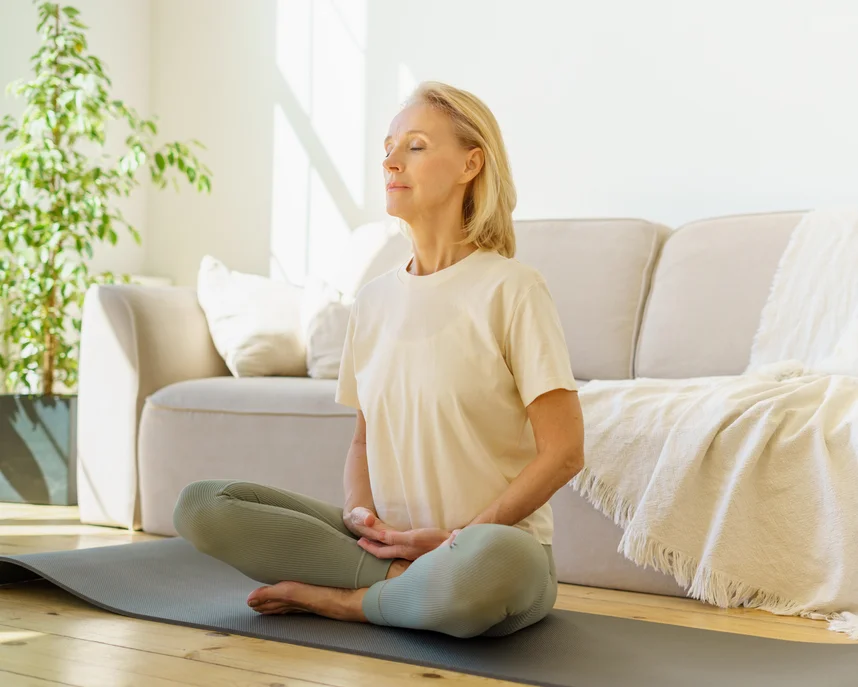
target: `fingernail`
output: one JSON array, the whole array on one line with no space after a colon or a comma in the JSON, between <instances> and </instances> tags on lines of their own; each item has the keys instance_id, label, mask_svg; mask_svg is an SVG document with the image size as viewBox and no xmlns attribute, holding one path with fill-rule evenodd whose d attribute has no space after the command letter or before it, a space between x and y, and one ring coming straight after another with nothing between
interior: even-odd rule
<instances>
[{"instance_id":1,"label":"fingernail","mask_svg":"<svg viewBox=\"0 0 858 687\"><path fill-rule=\"evenodd\" d=\"M252 600L247 604L251 607L254 607L260 604L259 603L257 600Z\"/></svg>"}]
</instances>

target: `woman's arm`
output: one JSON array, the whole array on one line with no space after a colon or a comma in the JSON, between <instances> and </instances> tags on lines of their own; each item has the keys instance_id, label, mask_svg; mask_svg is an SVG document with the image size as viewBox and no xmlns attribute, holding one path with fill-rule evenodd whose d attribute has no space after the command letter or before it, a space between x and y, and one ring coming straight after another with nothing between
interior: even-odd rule
<instances>
[{"instance_id":1,"label":"woman's arm","mask_svg":"<svg viewBox=\"0 0 858 687\"><path fill-rule=\"evenodd\" d=\"M356 507L364 507L376 514L376 509L372 495L367 462L366 433L366 422L362 411L358 410L354 435L347 455L343 480L345 496L344 515Z\"/></svg>"},{"instance_id":2,"label":"woman's arm","mask_svg":"<svg viewBox=\"0 0 858 687\"><path fill-rule=\"evenodd\" d=\"M582 412L577 392L564 389L555 389L539 396L526 408L533 430L537 448L537 457L512 481L504 492L468 525L490 523L509 525L515 525L543 505L563 486L584 467L584 429Z\"/></svg>"},{"instance_id":3,"label":"woman's arm","mask_svg":"<svg viewBox=\"0 0 858 687\"><path fill-rule=\"evenodd\" d=\"M365 417L358 409L355 431L347 456L344 474L345 503L343 509L343 523L350 532L369 541L379 542L383 531L397 531L378 517L372 493L367 462Z\"/></svg>"}]
</instances>

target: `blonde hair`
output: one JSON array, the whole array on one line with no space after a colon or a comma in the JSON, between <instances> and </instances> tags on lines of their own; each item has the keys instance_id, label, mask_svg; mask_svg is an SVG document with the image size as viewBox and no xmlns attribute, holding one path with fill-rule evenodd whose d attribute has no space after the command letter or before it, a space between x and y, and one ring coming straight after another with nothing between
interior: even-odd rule
<instances>
[{"instance_id":1,"label":"blonde hair","mask_svg":"<svg viewBox=\"0 0 858 687\"><path fill-rule=\"evenodd\" d=\"M420 83L407 99L404 106L420 103L436 108L450 117L455 134L461 145L468 149L479 148L483 151L484 161L482 169L469 184L463 203L463 224L465 236L459 243L473 243L479 247L494 250L508 258L515 257L516 244L512 214L517 202L517 195L505 146L498 123L491 111L481 100L471 93L440 82L425 81ZM406 235L410 237L410 231L406 229Z\"/></svg>"}]
</instances>

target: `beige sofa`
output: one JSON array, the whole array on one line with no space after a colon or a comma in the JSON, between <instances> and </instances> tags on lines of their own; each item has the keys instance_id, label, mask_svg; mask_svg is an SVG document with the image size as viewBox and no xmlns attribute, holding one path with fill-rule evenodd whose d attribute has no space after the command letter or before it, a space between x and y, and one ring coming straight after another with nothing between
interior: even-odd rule
<instances>
[{"instance_id":1,"label":"beige sofa","mask_svg":"<svg viewBox=\"0 0 858 687\"><path fill-rule=\"evenodd\" d=\"M233 478L264 482L342 504L342 469L354 424L353 410L334 404L335 379L231 377L214 348L193 289L113 286L92 289L84 305L79 398L78 488L81 522L138 529L173 536L172 511L180 490L191 481L208 478ZM670 378L740 374L747 364L752 340L779 259L803 211L725 217L693 222L674 230L638 219L518 221L518 259L537 267L548 281L563 322L573 368L578 380L660 377ZM554 548L560 582L681 596L685 592L670 578L653 570L638 568L615 551L622 532L568 487L563 487L551 500L555 521Z\"/></svg>"}]
</instances>

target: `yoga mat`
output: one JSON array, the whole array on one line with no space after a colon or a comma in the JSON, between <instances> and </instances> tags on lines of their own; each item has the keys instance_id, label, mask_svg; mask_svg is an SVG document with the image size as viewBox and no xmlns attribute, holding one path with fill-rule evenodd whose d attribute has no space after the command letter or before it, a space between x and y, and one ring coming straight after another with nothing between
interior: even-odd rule
<instances>
[{"instance_id":1,"label":"yoga mat","mask_svg":"<svg viewBox=\"0 0 858 687\"><path fill-rule=\"evenodd\" d=\"M247 595L261 584L218 560L197 551L188 541L178 538L77 550L0 556L0 585L13 584L43 578L98 607L128 616L344 652L546 687L621 687L657 685L661 687L796 687L800 686L853 687L858 683L858 645L813 644L767 639L554 609L543 621L502 638L478 637L463 639L437 633L330 620L310 614L261 616L245 605Z\"/></svg>"}]
</instances>

